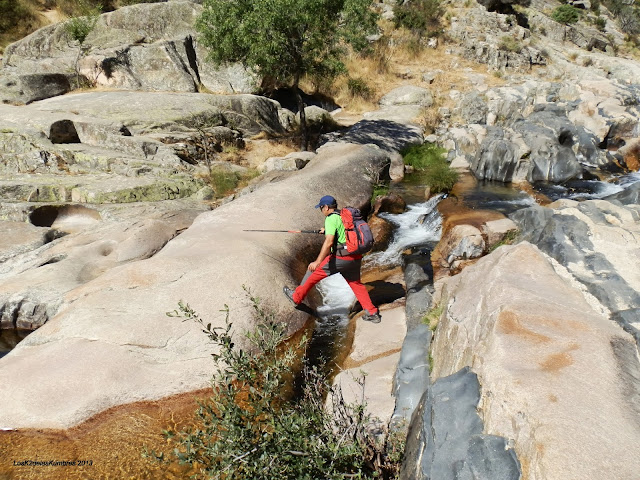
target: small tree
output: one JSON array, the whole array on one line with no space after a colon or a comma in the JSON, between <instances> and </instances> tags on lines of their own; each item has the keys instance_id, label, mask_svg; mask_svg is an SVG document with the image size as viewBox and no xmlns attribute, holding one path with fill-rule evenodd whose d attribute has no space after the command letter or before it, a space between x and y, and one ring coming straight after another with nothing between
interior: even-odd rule
<instances>
[{"instance_id":1,"label":"small tree","mask_svg":"<svg viewBox=\"0 0 640 480\"><path fill-rule=\"evenodd\" d=\"M290 401L291 374L295 369L297 352L304 343L283 347L286 326L278 321L274 312L264 308L256 297L249 294L257 324L256 329L245 335L252 347L250 352L235 346L228 314L225 328L211 326L187 305L180 303L178 309L168 315L198 322L217 349L213 356L216 366L212 397L199 405L197 425L180 432L166 432L175 447L174 454L180 462L193 465L196 477L230 480L317 479L378 478L382 480L396 478L403 457L404 441L401 430L385 432L379 440L371 429L379 424L367 415L363 401L354 405L346 404L339 389L327 384L317 371L309 371L301 396ZM169 460L165 453L151 452L159 460ZM331 399L330 408L326 408L323 397L326 392Z\"/></svg>"},{"instance_id":2,"label":"small tree","mask_svg":"<svg viewBox=\"0 0 640 480\"><path fill-rule=\"evenodd\" d=\"M84 43L89 35L96 25L102 10L102 5L95 6L89 3L85 0L79 0L77 7L81 14L73 17L65 23L65 29L71 40L77 42L79 48L75 63L76 78L79 80L80 75L78 65L81 57L85 50Z\"/></svg>"},{"instance_id":3,"label":"small tree","mask_svg":"<svg viewBox=\"0 0 640 480\"><path fill-rule=\"evenodd\" d=\"M552 18L559 23L570 24L576 23L580 17L580 13L578 9L570 5L565 4L555 8L551 15Z\"/></svg>"},{"instance_id":4,"label":"small tree","mask_svg":"<svg viewBox=\"0 0 640 480\"><path fill-rule=\"evenodd\" d=\"M306 128L305 105L299 90L300 81L305 75L316 81L331 79L346 71L342 59L346 53L345 46L350 43L356 50L363 50L367 45L366 35L376 31L376 15L370 8L371 0L276 0L266 1L244 0L203 0L204 10L197 23L202 43L210 49L209 59L218 65L229 62L238 62L256 71L268 82L272 82L274 87L289 86L294 90L300 115L301 141L303 150L308 149L308 137Z\"/></svg>"}]
</instances>

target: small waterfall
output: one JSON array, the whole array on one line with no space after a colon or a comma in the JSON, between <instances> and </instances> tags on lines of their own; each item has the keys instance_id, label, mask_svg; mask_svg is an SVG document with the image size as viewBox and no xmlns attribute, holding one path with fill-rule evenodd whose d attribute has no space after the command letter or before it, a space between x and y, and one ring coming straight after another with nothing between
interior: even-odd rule
<instances>
[{"instance_id":1,"label":"small waterfall","mask_svg":"<svg viewBox=\"0 0 640 480\"><path fill-rule=\"evenodd\" d=\"M365 259L365 266L378 266L401 265L402 253L408 248L436 242L440 239L442 223L441 217L436 207L443 195L433 196L427 202L410 205L405 213L397 214L384 213L379 216L394 224L395 228L393 239L386 250L368 255Z\"/></svg>"}]
</instances>

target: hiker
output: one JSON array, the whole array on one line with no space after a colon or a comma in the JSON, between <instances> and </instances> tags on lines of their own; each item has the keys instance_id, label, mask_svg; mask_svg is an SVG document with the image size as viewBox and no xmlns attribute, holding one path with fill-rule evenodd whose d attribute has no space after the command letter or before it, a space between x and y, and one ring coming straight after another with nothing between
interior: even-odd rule
<instances>
[{"instance_id":1,"label":"hiker","mask_svg":"<svg viewBox=\"0 0 640 480\"><path fill-rule=\"evenodd\" d=\"M322 196L317 206L325 217L325 226L320 232L325 234L325 239L316 260L308 265L308 270L301 283L294 291L286 285L283 289L286 296L296 305L300 304L313 286L326 277L340 272L347 282L365 311L363 319L375 323L380 323L381 319L379 311L373 304L366 288L361 282L360 274L362 255L349 255L345 249L346 237L345 230L337 204L336 199L330 195Z\"/></svg>"}]
</instances>

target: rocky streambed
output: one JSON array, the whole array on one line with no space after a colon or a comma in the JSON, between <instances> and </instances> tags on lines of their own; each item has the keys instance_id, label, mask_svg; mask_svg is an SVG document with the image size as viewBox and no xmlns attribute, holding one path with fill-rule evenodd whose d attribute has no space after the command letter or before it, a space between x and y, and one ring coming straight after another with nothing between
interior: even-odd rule
<instances>
[{"instance_id":1,"label":"rocky streambed","mask_svg":"<svg viewBox=\"0 0 640 480\"><path fill-rule=\"evenodd\" d=\"M426 139L415 118L427 109L439 113L428 139L446 147L450 164L462 173L461 182L437 205L442 218L441 239L402 257L397 266L364 280L400 286L404 294L389 298L380 327L355 320L354 342L343 367L370 372L366 395L373 413L409 429L408 448L401 478L615 478L635 480L640 467L634 448L640 438L639 295L640 183L618 182L619 192L561 200L553 193L584 182L605 182L612 173L633 179L638 166L639 106L637 61L613 56L609 39L594 31L573 26L562 35L546 16L528 11L531 30L483 7L460 8L449 30L452 39L440 72L423 72L419 88L407 72L406 85L385 95L379 108L349 129L324 136L317 150L245 165L214 163L234 173L259 165L266 174L240 192L219 202L201 179L206 170L203 137L212 149L284 134L295 128L295 114L272 100L248 94L251 77L239 70L209 71L192 34L198 3L176 1L134 6L140 24L130 24L120 11L102 17L79 71L113 90L70 93L68 62L75 58L55 25L8 48L3 60L0 114L0 326L36 330L0 359L0 432L11 459L27 453L89 455L107 471L142 472L141 476L180 477L182 471L160 471L139 462L140 432L189 422L185 412L210 379L209 347L198 328L165 316L182 299L217 326L225 321L219 309L227 303L238 331L252 326L242 285L249 286L288 322L290 334L300 330L309 318L289 308L280 286L293 283L319 246L314 236L258 237L243 231L248 228L317 228L316 197L331 192L341 204L368 205L376 173L398 181L405 172L398 151ZM477 180L517 183L521 202L516 212L485 204ZM520 53L501 51L498 39L507 33L527 45ZM389 218L380 212L371 218L381 238L389 236ZM213 91L217 80L237 93L228 95L195 93L201 84ZM459 68L462 58L487 64L491 70L480 73ZM533 26L550 31L545 45L532 45ZM591 59L591 69L568 61L573 50ZM149 20L162 19L173 27L160 33ZM128 64L114 64L123 46ZM491 71L501 71L502 85L494 85ZM442 82L454 71L456 86ZM348 371L337 380L349 383ZM113 36L113 25L125 39Z\"/></svg>"}]
</instances>

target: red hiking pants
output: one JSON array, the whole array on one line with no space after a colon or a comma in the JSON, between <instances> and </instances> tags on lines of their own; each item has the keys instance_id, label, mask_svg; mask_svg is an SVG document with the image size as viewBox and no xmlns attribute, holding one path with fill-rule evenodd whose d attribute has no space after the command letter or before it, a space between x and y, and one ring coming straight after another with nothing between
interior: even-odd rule
<instances>
[{"instance_id":1,"label":"red hiking pants","mask_svg":"<svg viewBox=\"0 0 640 480\"><path fill-rule=\"evenodd\" d=\"M323 279L333 274L340 273L346 280L363 308L370 314L374 314L379 311L373 304L366 288L360 281L360 273L362 260L361 256L353 257L349 256L345 257L341 257L333 255L329 255L323 260L313 272L307 272L300 285L295 290L293 294L294 301L298 304L302 302L309 292L311 288Z\"/></svg>"}]
</instances>

